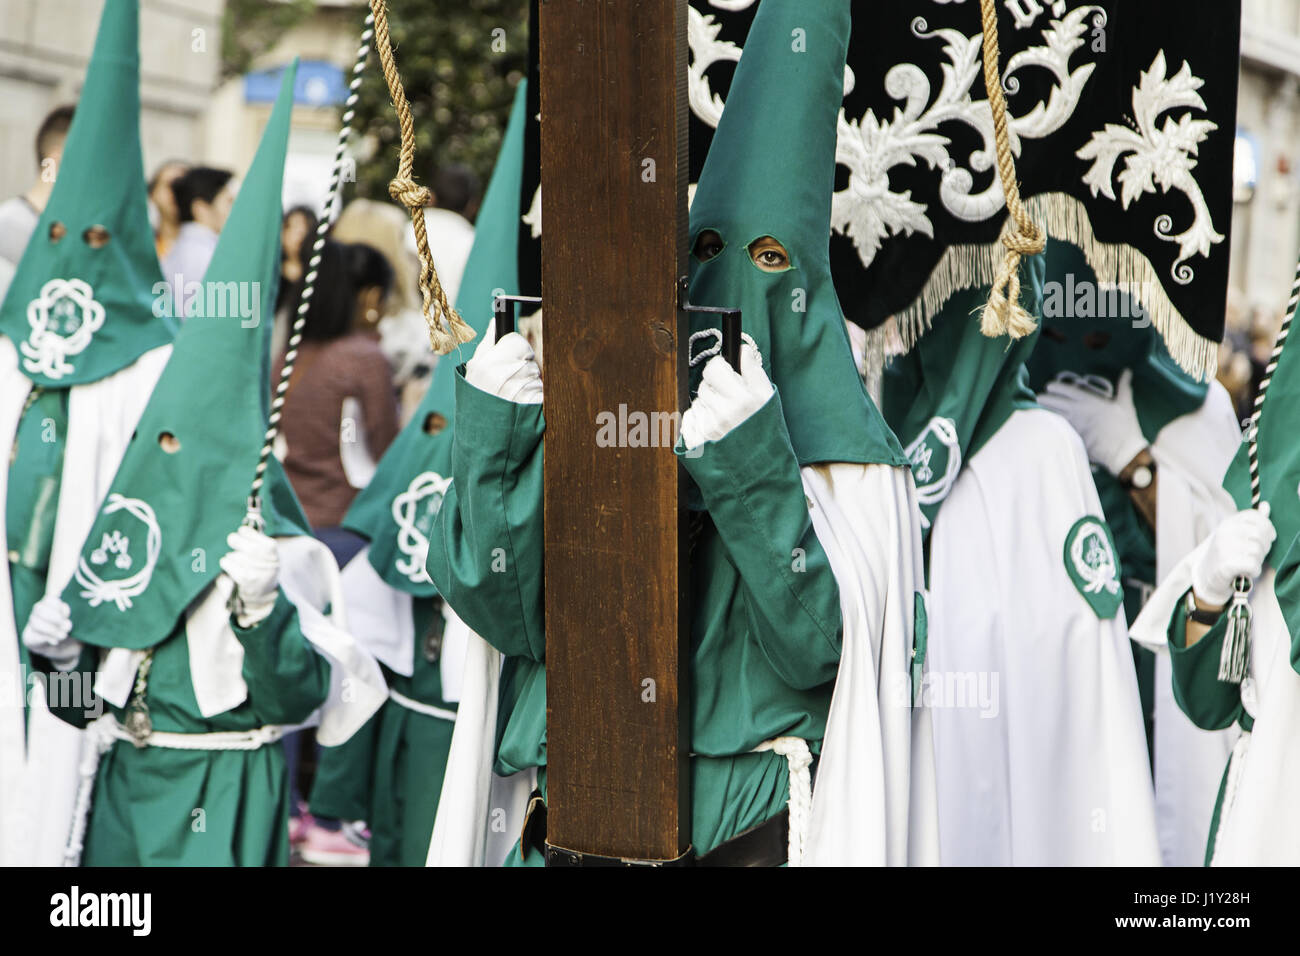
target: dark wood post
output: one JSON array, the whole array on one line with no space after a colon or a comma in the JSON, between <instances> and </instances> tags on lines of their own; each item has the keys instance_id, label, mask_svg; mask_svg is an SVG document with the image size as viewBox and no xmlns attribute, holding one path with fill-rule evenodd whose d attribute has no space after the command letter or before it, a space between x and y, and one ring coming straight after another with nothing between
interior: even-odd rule
<instances>
[{"instance_id":1,"label":"dark wood post","mask_svg":"<svg viewBox=\"0 0 1300 956\"><path fill-rule=\"evenodd\" d=\"M545 327L545 525L548 728L548 842L579 854L646 860L675 859L690 845L686 672L689 650L679 468L669 447L685 394L685 327L678 300L678 278L686 272L686 0L544 0L540 8L541 164L543 206L542 291Z\"/></svg>"}]
</instances>

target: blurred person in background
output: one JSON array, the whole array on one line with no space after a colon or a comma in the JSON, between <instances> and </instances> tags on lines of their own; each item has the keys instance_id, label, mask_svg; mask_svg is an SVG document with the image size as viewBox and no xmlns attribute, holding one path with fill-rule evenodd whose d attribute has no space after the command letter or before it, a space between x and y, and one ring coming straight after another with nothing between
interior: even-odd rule
<instances>
[{"instance_id":1,"label":"blurred person in background","mask_svg":"<svg viewBox=\"0 0 1300 956\"><path fill-rule=\"evenodd\" d=\"M480 200L480 185L477 177L466 165L450 164L435 169L430 182L433 205L424 210L425 224L430 248L439 279L449 302L455 302L474 236L473 220ZM413 227L408 227L406 244L412 255L417 251Z\"/></svg>"},{"instance_id":2,"label":"blurred person in background","mask_svg":"<svg viewBox=\"0 0 1300 956\"><path fill-rule=\"evenodd\" d=\"M179 210L172 187L174 182L191 168L186 162L171 159L158 167L148 183L148 193L150 221L154 228L156 249L160 262L168 255L180 232L181 222Z\"/></svg>"},{"instance_id":3,"label":"blurred person in background","mask_svg":"<svg viewBox=\"0 0 1300 956\"><path fill-rule=\"evenodd\" d=\"M66 105L52 110L43 120L36 135L35 146L39 176L26 192L0 203L0 299L2 299L32 233L53 189L67 134L74 112L74 106Z\"/></svg>"},{"instance_id":4,"label":"blurred person in background","mask_svg":"<svg viewBox=\"0 0 1300 956\"><path fill-rule=\"evenodd\" d=\"M378 344L378 326L394 281L394 271L382 254L368 245L343 243L330 239L323 246L316 285L283 409L283 446L277 450L316 534L330 546L342 566L356 551L339 526L357 491L366 485L375 464L398 432L398 410L391 369ZM283 355L276 360L271 386L273 391L283 364Z\"/></svg>"},{"instance_id":5,"label":"blurred person in background","mask_svg":"<svg viewBox=\"0 0 1300 956\"><path fill-rule=\"evenodd\" d=\"M276 298L272 347L272 355L278 355L284 351L292 321L296 316L318 223L315 213L308 207L300 205L291 208L284 214L281 230L281 261L280 280Z\"/></svg>"},{"instance_id":6,"label":"blurred person in background","mask_svg":"<svg viewBox=\"0 0 1300 956\"><path fill-rule=\"evenodd\" d=\"M324 243L315 287L283 409L281 441L276 451L317 537L327 545L341 568L365 545L361 537L339 526L357 491L367 483L378 461L398 432L398 407L389 363L379 348L377 327L394 284L394 271L385 258L373 247L328 240ZM319 865L366 865L369 856L362 824L308 814L300 795L312 786L297 773L305 740L297 734L285 739L294 792L291 805L290 841L305 861ZM270 385L273 394L284 364L282 355L275 362Z\"/></svg>"},{"instance_id":7,"label":"blurred person in background","mask_svg":"<svg viewBox=\"0 0 1300 956\"><path fill-rule=\"evenodd\" d=\"M392 292L387 298L378 327L380 347L393 369L395 385L401 395L402 423L407 421L427 389L432 367L436 359L431 350L417 285L419 262L414 250L406 244L406 234L412 230L407 212L392 204L356 198L346 206L332 229L331 236L339 242L365 244L380 252L392 266L394 277Z\"/></svg>"},{"instance_id":8,"label":"blurred person in background","mask_svg":"<svg viewBox=\"0 0 1300 956\"><path fill-rule=\"evenodd\" d=\"M161 262L164 280L170 285L175 316L183 321L196 284L202 281L222 229L233 205L235 192L232 185L233 174L227 170L196 166L173 180L171 187L181 223L176 239Z\"/></svg>"}]
</instances>

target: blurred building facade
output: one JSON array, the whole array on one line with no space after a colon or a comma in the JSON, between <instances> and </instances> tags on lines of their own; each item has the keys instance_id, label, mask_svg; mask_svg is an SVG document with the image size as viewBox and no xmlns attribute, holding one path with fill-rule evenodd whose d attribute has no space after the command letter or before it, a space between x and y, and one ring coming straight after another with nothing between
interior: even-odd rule
<instances>
[{"instance_id":1,"label":"blurred building facade","mask_svg":"<svg viewBox=\"0 0 1300 956\"><path fill-rule=\"evenodd\" d=\"M43 118L51 109L78 99L105 0L0 0L0 147L0 199L26 190L39 174L34 149L34 136ZM204 117L221 71L221 22L226 0L141 0L142 132L146 171L172 157L189 158L203 155L205 142Z\"/></svg>"},{"instance_id":2,"label":"blurred building facade","mask_svg":"<svg viewBox=\"0 0 1300 956\"><path fill-rule=\"evenodd\" d=\"M1286 304L1294 274L1300 236L1300 0L1243 0L1242 53L1238 106L1236 181L1232 243L1230 311L1244 324L1257 313L1264 317L1279 316Z\"/></svg>"},{"instance_id":3,"label":"blurred building facade","mask_svg":"<svg viewBox=\"0 0 1300 956\"><path fill-rule=\"evenodd\" d=\"M248 167L270 113L281 70L297 55L301 60L284 186L284 204L318 206L325 196L337 141L339 114L367 8L366 0L316 0L317 12L276 40L275 46L257 58L247 76L221 77L221 28L227 0L141 0L142 141L147 174L170 158L228 168L240 174ZM0 0L0 185L0 199L23 192L38 175L33 139L42 119L53 107L77 101L105 0Z\"/></svg>"}]
</instances>

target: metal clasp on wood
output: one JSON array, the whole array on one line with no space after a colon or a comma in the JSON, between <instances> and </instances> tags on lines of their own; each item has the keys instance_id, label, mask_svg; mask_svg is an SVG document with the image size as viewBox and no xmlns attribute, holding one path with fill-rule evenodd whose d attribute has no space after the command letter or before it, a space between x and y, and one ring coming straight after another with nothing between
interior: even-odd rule
<instances>
[{"instance_id":1,"label":"metal clasp on wood","mask_svg":"<svg viewBox=\"0 0 1300 956\"><path fill-rule=\"evenodd\" d=\"M570 850L545 843L545 866L550 867L621 867L625 868L638 867L682 867L694 865L696 854L692 846L677 858L666 860L644 860L602 856Z\"/></svg>"},{"instance_id":2,"label":"metal clasp on wood","mask_svg":"<svg viewBox=\"0 0 1300 956\"><path fill-rule=\"evenodd\" d=\"M516 309L519 304L540 306L543 301L540 297L509 295L494 295L493 305L495 328L495 341L500 342L504 336L516 331Z\"/></svg>"},{"instance_id":3,"label":"metal clasp on wood","mask_svg":"<svg viewBox=\"0 0 1300 956\"><path fill-rule=\"evenodd\" d=\"M680 308L687 313L701 313L719 316L722 334L721 355L738 375L741 371L740 360L740 350L742 339L742 311L738 309L694 305L690 303L687 296L688 281L685 276L679 280L679 298Z\"/></svg>"}]
</instances>

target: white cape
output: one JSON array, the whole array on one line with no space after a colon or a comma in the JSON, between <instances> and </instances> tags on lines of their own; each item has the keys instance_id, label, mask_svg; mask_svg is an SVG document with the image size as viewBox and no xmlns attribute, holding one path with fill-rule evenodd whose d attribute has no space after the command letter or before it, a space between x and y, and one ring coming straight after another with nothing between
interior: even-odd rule
<instances>
[{"instance_id":1,"label":"white cape","mask_svg":"<svg viewBox=\"0 0 1300 956\"><path fill-rule=\"evenodd\" d=\"M86 735L48 713L40 690L35 693L24 747L22 696L27 675L20 674L19 635L15 629L10 578L6 568L0 575L0 865L61 865L73 811L81 751ZM72 576L83 545L155 385L169 357L172 346L164 345L145 353L130 366L97 382L71 387L61 493L48 572L47 594L60 594ZM31 382L19 369L16 349L8 339L0 336L0 447L11 448ZM8 476L8 466L0 468L0 540L7 540L4 507Z\"/></svg>"},{"instance_id":2,"label":"white cape","mask_svg":"<svg viewBox=\"0 0 1300 956\"><path fill-rule=\"evenodd\" d=\"M1156 585L1225 518L1237 511L1221 482L1240 442L1242 433L1230 398L1219 382L1211 382L1205 403L1197 411L1173 420L1161 430L1150 450L1158 465L1156 551ZM1224 766L1238 737L1238 727L1210 733L1196 727L1174 701L1170 660L1166 653L1157 653L1155 665L1155 707L1154 748L1157 825L1163 861L1166 866L1200 866Z\"/></svg>"},{"instance_id":3,"label":"white cape","mask_svg":"<svg viewBox=\"0 0 1300 956\"><path fill-rule=\"evenodd\" d=\"M1232 756L1233 797L1225 798L1211 866L1300 866L1300 818L1294 807L1300 792L1300 675L1290 664L1291 639L1274 591L1274 571L1268 568L1252 589L1251 604L1253 615L1249 675L1242 685L1242 698L1255 720L1253 732L1242 737ZM1168 626L1177 604L1191 585L1192 570L1209 542L1204 542L1175 567L1151 598L1133 626L1132 638L1156 651L1166 650Z\"/></svg>"},{"instance_id":4,"label":"white cape","mask_svg":"<svg viewBox=\"0 0 1300 956\"><path fill-rule=\"evenodd\" d=\"M921 548L914 489L908 470L874 465L833 464L801 469L814 527L839 582L843 623L843 650L815 784L803 865L875 864L880 865L934 864L939 859L929 714L911 706L910 674L915 598L922 585ZM428 865L495 865L518 837L521 803L533 785L527 772L502 779L492 774L501 655L471 631L459 712L428 858Z\"/></svg>"},{"instance_id":5,"label":"white cape","mask_svg":"<svg viewBox=\"0 0 1300 956\"><path fill-rule=\"evenodd\" d=\"M1159 861L1153 793L1138 689L1122 606L1112 619L1100 620L1066 573L1065 553L1067 534L1078 518L1103 514L1081 441L1065 420L1044 409L1018 410L966 464L935 521L930 544L930 663L926 702L933 702L942 856L945 865L1157 865Z\"/></svg>"},{"instance_id":6,"label":"white cape","mask_svg":"<svg viewBox=\"0 0 1300 956\"><path fill-rule=\"evenodd\" d=\"M910 469L841 463L801 469L814 529L834 571L841 595L842 652L814 785L811 821L802 865L936 865L940 860L931 713L922 706L913 707L911 673L916 597L924 588L922 548L915 489Z\"/></svg>"}]
</instances>

